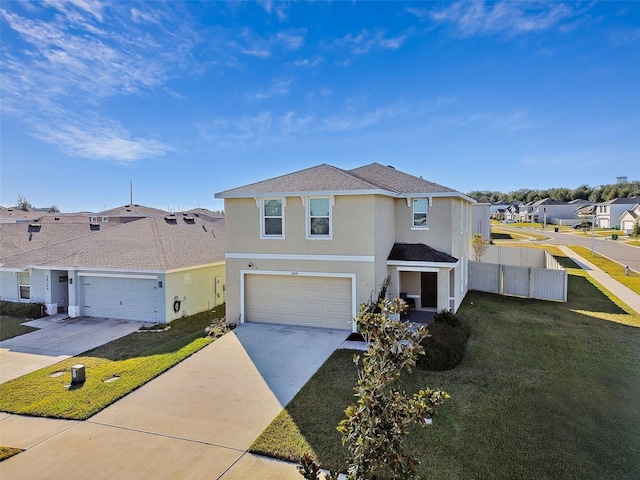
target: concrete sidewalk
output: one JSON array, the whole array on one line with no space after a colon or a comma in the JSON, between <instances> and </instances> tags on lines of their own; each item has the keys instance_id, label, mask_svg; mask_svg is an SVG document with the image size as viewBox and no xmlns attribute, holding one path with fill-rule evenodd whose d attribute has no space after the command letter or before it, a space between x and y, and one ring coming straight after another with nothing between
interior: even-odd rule
<instances>
[{"instance_id":1,"label":"concrete sidewalk","mask_svg":"<svg viewBox=\"0 0 640 480\"><path fill-rule=\"evenodd\" d=\"M640 296L630 289L616 280L583 257L579 255L569 248L563 245L558 245L557 247L583 269L593 278L607 289L614 295L627 305L640 316Z\"/></svg>"},{"instance_id":2,"label":"concrete sidewalk","mask_svg":"<svg viewBox=\"0 0 640 480\"><path fill-rule=\"evenodd\" d=\"M93 479L217 479L276 478L285 480L301 478L294 465L251 455L247 451L256 438L349 334L344 331L245 323L83 423L0 414L0 444L27 450L0 463L0 478L46 479L89 478Z\"/></svg>"}]
</instances>

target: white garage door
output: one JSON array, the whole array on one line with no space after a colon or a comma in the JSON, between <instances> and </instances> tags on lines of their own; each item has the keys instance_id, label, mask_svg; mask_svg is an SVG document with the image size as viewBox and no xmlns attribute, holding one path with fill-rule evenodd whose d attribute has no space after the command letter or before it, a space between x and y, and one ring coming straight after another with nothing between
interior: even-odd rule
<instances>
[{"instance_id":1,"label":"white garage door","mask_svg":"<svg viewBox=\"0 0 640 480\"><path fill-rule=\"evenodd\" d=\"M626 233L628 233L632 231L634 224L634 223L635 222L626 220L622 222L622 224L621 229Z\"/></svg>"},{"instance_id":2,"label":"white garage door","mask_svg":"<svg viewBox=\"0 0 640 480\"><path fill-rule=\"evenodd\" d=\"M157 321L157 305L156 280L103 277L81 277L84 294L84 305L83 316L145 321Z\"/></svg>"},{"instance_id":3,"label":"white garage door","mask_svg":"<svg viewBox=\"0 0 640 480\"><path fill-rule=\"evenodd\" d=\"M266 275L247 275L245 287L245 320L249 321L351 330L352 320L352 299L351 278L343 278Z\"/></svg>"}]
</instances>

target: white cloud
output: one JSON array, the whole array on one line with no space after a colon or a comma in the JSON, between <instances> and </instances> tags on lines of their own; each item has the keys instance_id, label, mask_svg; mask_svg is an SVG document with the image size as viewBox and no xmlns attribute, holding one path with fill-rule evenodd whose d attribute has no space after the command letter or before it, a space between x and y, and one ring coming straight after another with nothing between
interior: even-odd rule
<instances>
[{"instance_id":1,"label":"white cloud","mask_svg":"<svg viewBox=\"0 0 640 480\"><path fill-rule=\"evenodd\" d=\"M304 133L311 127L314 117L310 115L302 116L292 111L288 111L283 114L275 115L270 111L263 111L254 115L231 119L217 118L205 125L200 125L200 135L207 141L221 146L237 148L248 148L262 145L269 142L278 142L290 138L294 135Z\"/></svg>"},{"instance_id":2,"label":"white cloud","mask_svg":"<svg viewBox=\"0 0 640 480\"><path fill-rule=\"evenodd\" d=\"M112 161L118 163L127 163L149 157L163 155L172 148L154 139L134 138L118 123L91 113L81 117L74 117L70 112L60 111L49 121L39 121L32 124L32 135L36 138L56 146L69 154L90 159Z\"/></svg>"},{"instance_id":3,"label":"white cloud","mask_svg":"<svg viewBox=\"0 0 640 480\"><path fill-rule=\"evenodd\" d=\"M317 56L312 59L308 59L308 58L303 59L292 62L293 65L299 67L308 68L312 68L318 65L323 62L323 58L318 56Z\"/></svg>"},{"instance_id":4,"label":"white cloud","mask_svg":"<svg viewBox=\"0 0 640 480\"><path fill-rule=\"evenodd\" d=\"M341 38L335 40L334 45L345 47L349 49L355 54L364 54L375 48L388 49L395 50L401 47L408 37L406 33L396 36L386 36L385 32L379 31L372 33L365 29L356 35L348 34Z\"/></svg>"},{"instance_id":5,"label":"white cloud","mask_svg":"<svg viewBox=\"0 0 640 480\"><path fill-rule=\"evenodd\" d=\"M297 50L301 48L304 44L305 40L306 30L290 30L288 31L283 31L277 32L275 36L277 40L281 43L287 48L291 50Z\"/></svg>"},{"instance_id":6,"label":"white cloud","mask_svg":"<svg viewBox=\"0 0 640 480\"><path fill-rule=\"evenodd\" d=\"M559 25L564 21L573 17L576 13L572 4L568 4L564 2L522 2L504 1L493 3L486 3L482 1L475 1L471 2L459 2L448 5L440 9L408 9L409 12L422 19L427 15L432 20L436 22L453 24L463 36L471 36L479 34L505 33L511 35L515 35L551 29Z\"/></svg>"},{"instance_id":7,"label":"white cloud","mask_svg":"<svg viewBox=\"0 0 640 480\"><path fill-rule=\"evenodd\" d=\"M121 123L100 112L105 110L101 105L110 98L145 93L156 89L174 96L164 85L182 66L185 57L182 53L189 50L189 35L181 35L180 27L172 27L174 35L153 35L147 30L141 31L129 19L152 21L163 30L161 17L135 8L136 14L127 9L118 10L119 4L112 6L89 0L75 0L70 2L53 1L40 5L26 17L20 15L18 10L0 9L0 14L8 27L22 38L20 46L3 43L3 70L1 78L3 94L2 111L20 119L32 135L74 155L120 162L126 162L164 153L169 147L153 139L136 138ZM108 23L109 35L102 28Z\"/></svg>"},{"instance_id":8,"label":"white cloud","mask_svg":"<svg viewBox=\"0 0 640 480\"><path fill-rule=\"evenodd\" d=\"M323 121L324 129L331 131L338 131L363 129L387 120L406 114L410 111L409 107L402 104L397 103L378 108L369 112L357 113L346 113L339 115L333 115L326 117Z\"/></svg>"},{"instance_id":9,"label":"white cloud","mask_svg":"<svg viewBox=\"0 0 640 480\"><path fill-rule=\"evenodd\" d=\"M282 97L287 95L290 90L291 80L287 79L285 80L278 80L274 82L266 89L253 94L247 96L247 98L255 100L260 100L270 98L276 96Z\"/></svg>"}]
</instances>

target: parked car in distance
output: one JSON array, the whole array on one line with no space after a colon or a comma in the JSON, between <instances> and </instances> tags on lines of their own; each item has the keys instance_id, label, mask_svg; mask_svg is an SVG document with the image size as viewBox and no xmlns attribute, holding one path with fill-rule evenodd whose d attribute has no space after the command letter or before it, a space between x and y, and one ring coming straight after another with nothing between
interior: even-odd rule
<instances>
[{"instance_id":1,"label":"parked car in distance","mask_svg":"<svg viewBox=\"0 0 640 480\"><path fill-rule=\"evenodd\" d=\"M506 219L501 223L506 224L517 223L516 220L510 219Z\"/></svg>"},{"instance_id":2,"label":"parked car in distance","mask_svg":"<svg viewBox=\"0 0 640 480\"><path fill-rule=\"evenodd\" d=\"M578 223L573 226L573 229L592 228L592 222L590 221L586 221L584 222Z\"/></svg>"}]
</instances>

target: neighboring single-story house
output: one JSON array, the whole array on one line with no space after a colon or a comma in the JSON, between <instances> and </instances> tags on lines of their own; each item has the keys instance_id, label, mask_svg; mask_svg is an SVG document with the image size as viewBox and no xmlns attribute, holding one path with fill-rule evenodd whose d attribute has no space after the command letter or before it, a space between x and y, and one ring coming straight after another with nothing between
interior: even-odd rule
<instances>
[{"instance_id":1,"label":"neighboring single-story house","mask_svg":"<svg viewBox=\"0 0 640 480\"><path fill-rule=\"evenodd\" d=\"M618 220L619 222L621 232L622 231L626 234L631 234L635 225L640 221L640 204L635 204L631 209L627 210L621 214Z\"/></svg>"},{"instance_id":2,"label":"neighboring single-story house","mask_svg":"<svg viewBox=\"0 0 640 480\"><path fill-rule=\"evenodd\" d=\"M0 296L3 300L44 303L48 313L65 312L71 317L103 317L164 323L180 317L211 309L225 301L225 271L224 264L225 232L224 219L209 221L191 216L167 215L163 217L140 218L135 221L107 227L99 223L26 223L0 224Z\"/></svg>"},{"instance_id":3,"label":"neighboring single-story house","mask_svg":"<svg viewBox=\"0 0 640 480\"><path fill-rule=\"evenodd\" d=\"M227 320L232 323L257 321L356 330L354 319L360 304L367 302L387 276L391 277L390 296L406 295L418 309L432 311L457 310L468 290L468 263L471 240L471 207L476 201L455 190L400 171L392 167L374 163L358 168L346 170L325 164L219 193L215 197L224 199L227 224Z\"/></svg>"}]
</instances>

